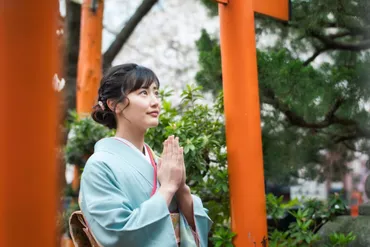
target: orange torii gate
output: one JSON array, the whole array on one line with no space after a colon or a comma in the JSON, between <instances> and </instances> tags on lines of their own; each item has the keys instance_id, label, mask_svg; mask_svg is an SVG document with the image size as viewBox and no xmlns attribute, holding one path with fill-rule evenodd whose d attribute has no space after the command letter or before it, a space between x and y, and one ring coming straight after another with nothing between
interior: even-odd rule
<instances>
[{"instance_id":1,"label":"orange torii gate","mask_svg":"<svg viewBox=\"0 0 370 247\"><path fill-rule=\"evenodd\" d=\"M261 132L259 97L256 52L255 31L254 12L260 13L284 20L289 20L290 0L216 0L219 4L219 8L221 31L221 50L226 130L227 151L229 176L231 216L232 220L232 229L237 235L234 241L236 247L246 247L267 246L267 222L266 215Z\"/></svg>"}]
</instances>

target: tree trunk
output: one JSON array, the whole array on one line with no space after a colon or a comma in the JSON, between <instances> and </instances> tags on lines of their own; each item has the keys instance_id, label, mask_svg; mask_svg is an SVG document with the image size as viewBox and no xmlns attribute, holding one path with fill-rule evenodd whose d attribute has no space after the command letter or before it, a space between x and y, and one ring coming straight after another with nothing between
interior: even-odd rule
<instances>
[{"instance_id":1,"label":"tree trunk","mask_svg":"<svg viewBox=\"0 0 370 247\"><path fill-rule=\"evenodd\" d=\"M67 0L66 5L67 13L65 18L64 31L64 48L65 48L63 60L63 72L61 77L65 78L66 82L62 97L60 103L60 118L59 120L61 132L60 136L61 140L60 144L62 147L66 145L68 132L65 125L65 122L68 116L68 111L76 107L76 88L77 66L79 46L80 28L81 5L80 5L69 0ZM66 163L64 159L64 153L62 151L58 157L60 186L61 190L65 189L66 182L65 175Z\"/></svg>"},{"instance_id":2,"label":"tree trunk","mask_svg":"<svg viewBox=\"0 0 370 247\"><path fill-rule=\"evenodd\" d=\"M65 120L67 117L67 111L76 108L76 89L77 67L79 53L80 39L81 11L81 5L68 0L66 4L67 6L67 13L66 20L67 22L66 39L65 66L64 64L65 72L66 84L64 101L65 109L63 117Z\"/></svg>"}]
</instances>

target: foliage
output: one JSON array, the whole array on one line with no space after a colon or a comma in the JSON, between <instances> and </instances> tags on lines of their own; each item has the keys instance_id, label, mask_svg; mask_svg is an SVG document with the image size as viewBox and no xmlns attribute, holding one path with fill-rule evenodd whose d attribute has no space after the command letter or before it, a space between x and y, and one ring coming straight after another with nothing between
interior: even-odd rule
<instances>
[{"instance_id":1,"label":"foliage","mask_svg":"<svg viewBox=\"0 0 370 247\"><path fill-rule=\"evenodd\" d=\"M71 119L67 126L69 130L69 135L67 143L65 149L65 159L67 163L74 164L80 167L84 167L87 160L94 150L94 146L97 141L104 137L111 136L115 133L114 132L95 122L92 118L88 117L82 118L75 112L70 113Z\"/></svg>"},{"instance_id":2,"label":"foliage","mask_svg":"<svg viewBox=\"0 0 370 247\"><path fill-rule=\"evenodd\" d=\"M351 231L350 233L346 235L342 233L333 233L328 237L330 237L330 241L333 247L341 247L348 246L348 244L356 239L356 235L355 237Z\"/></svg>"},{"instance_id":3,"label":"foliage","mask_svg":"<svg viewBox=\"0 0 370 247\"><path fill-rule=\"evenodd\" d=\"M266 210L269 216L271 216L275 221L275 222L279 219L283 217L288 209L297 206L300 202L296 199L292 200L287 203L283 203L283 196L277 197L270 193L266 195Z\"/></svg>"},{"instance_id":4,"label":"foliage","mask_svg":"<svg viewBox=\"0 0 370 247\"><path fill-rule=\"evenodd\" d=\"M210 16L214 16L218 14L218 7L216 3L214 2L216 1L210 0L201 0L202 3L207 7L209 11L208 13Z\"/></svg>"},{"instance_id":5,"label":"foliage","mask_svg":"<svg viewBox=\"0 0 370 247\"><path fill-rule=\"evenodd\" d=\"M232 240L235 235L236 237L236 234L232 232L227 228L219 228L212 234L212 238L211 239L214 244L215 247L233 247Z\"/></svg>"},{"instance_id":6,"label":"foliage","mask_svg":"<svg viewBox=\"0 0 370 247\"><path fill-rule=\"evenodd\" d=\"M267 212L277 223L287 212L294 217L295 221L290 224L288 229L284 231L281 231L277 229L270 229L269 234L269 247L276 247L282 246L287 247L294 247L298 246L303 247L311 247L321 239L317 232L322 225L326 222L334 219L336 215L341 215L346 213L346 207L344 203L337 194L332 196L327 203L321 201L309 199L301 203L295 200L285 203L282 202L282 197L278 198L269 193L266 198ZM326 247L345 246L356 238L355 237L352 232L347 235L340 233L334 233L330 235L330 240L331 244Z\"/></svg>"},{"instance_id":7,"label":"foliage","mask_svg":"<svg viewBox=\"0 0 370 247\"><path fill-rule=\"evenodd\" d=\"M220 47L217 39L211 38L208 33L204 30L202 30L201 37L196 43L197 48L199 52L199 62L201 65L201 69L197 73L195 78L199 85L201 85L206 89L211 90L211 91L215 97L222 89L222 79L221 60L221 56Z\"/></svg>"},{"instance_id":8,"label":"foliage","mask_svg":"<svg viewBox=\"0 0 370 247\"><path fill-rule=\"evenodd\" d=\"M257 44L260 48L257 52L259 85L260 93L265 176L270 181L276 183L287 183L299 175L296 171L304 169L308 178L321 177L329 173L328 154L336 157L330 166L334 168L330 172L332 180L340 180L347 171L344 164L353 158L354 150L369 154L370 116L365 107L370 90L368 86L369 78L368 69L370 65L370 21L368 13L370 2L366 0L345 1L337 0L292 0L292 19L288 22L283 23L271 18L256 14L256 22ZM199 62L200 68L196 78L199 85L203 86L204 91L209 91L216 95L222 88L222 78L220 58L220 47L217 38L212 37L203 30L200 38L196 43L199 53ZM215 0L202 0L213 15L217 13ZM266 46L262 46L261 39L275 40ZM314 63L319 56L325 59L320 63ZM327 151L324 156L322 150Z\"/></svg>"}]
</instances>

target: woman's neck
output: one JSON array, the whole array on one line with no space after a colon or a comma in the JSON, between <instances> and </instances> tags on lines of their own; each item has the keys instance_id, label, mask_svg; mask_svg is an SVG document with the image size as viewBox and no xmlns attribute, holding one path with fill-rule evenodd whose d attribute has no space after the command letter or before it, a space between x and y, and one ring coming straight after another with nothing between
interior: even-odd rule
<instances>
[{"instance_id":1,"label":"woman's neck","mask_svg":"<svg viewBox=\"0 0 370 247\"><path fill-rule=\"evenodd\" d=\"M118 137L125 139L130 142L141 152L143 151L144 145L144 141L145 131L141 131L137 129L126 128L122 127L118 127L115 136Z\"/></svg>"}]
</instances>

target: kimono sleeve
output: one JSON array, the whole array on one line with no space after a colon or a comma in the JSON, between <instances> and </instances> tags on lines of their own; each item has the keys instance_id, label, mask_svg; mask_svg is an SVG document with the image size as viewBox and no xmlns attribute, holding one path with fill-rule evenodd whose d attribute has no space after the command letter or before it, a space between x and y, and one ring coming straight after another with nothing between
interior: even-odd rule
<instances>
[{"instance_id":1,"label":"kimono sleeve","mask_svg":"<svg viewBox=\"0 0 370 247\"><path fill-rule=\"evenodd\" d=\"M208 234L212 225L212 221L207 214L208 210L204 208L201 200L198 196L192 194L193 204L194 219L196 226L196 232L191 228L186 219L182 214L180 226L181 244L182 247L193 247L195 246L204 247L208 246Z\"/></svg>"},{"instance_id":2,"label":"kimono sleeve","mask_svg":"<svg viewBox=\"0 0 370 247\"><path fill-rule=\"evenodd\" d=\"M197 233L199 237L200 242L200 246L207 246L208 240L208 234L211 228L213 222L212 221L209 217L207 213L209 211L205 208L204 208L201 200L198 196L194 195L192 195L193 199L193 207L196 226L197 230Z\"/></svg>"},{"instance_id":3,"label":"kimono sleeve","mask_svg":"<svg viewBox=\"0 0 370 247\"><path fill-rule=\"evenodd\" d=\"M102 162L93 162L86 165L81 181L81 192L80 207L94 236L101 245L105 247L116 247L128 246L132 247L141 246L166 246L173 247L177 246L175 238L173 234L173 230L168 208L164 198L158 193L142 203L137 208L133 208L126 194L122 189L109 167ZM132 187L126 189L135 189L133 185Z\"/></svg>"}]
</instances>

